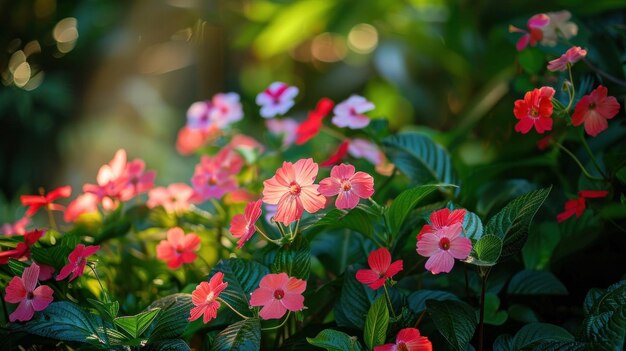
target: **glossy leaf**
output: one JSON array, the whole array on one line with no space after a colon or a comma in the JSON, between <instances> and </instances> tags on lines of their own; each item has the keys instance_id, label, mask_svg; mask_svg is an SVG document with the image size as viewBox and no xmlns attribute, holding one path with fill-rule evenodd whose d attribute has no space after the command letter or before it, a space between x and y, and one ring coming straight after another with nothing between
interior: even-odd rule
<instances>
[{"instance_id":1,"label":"glossy leaf","mask_svg":"<svg viewBox=\"0 0 626 351\"><path fill-rule=\"evenodd\" d=\"M261 326L258 318L251 318L239 321L227 327L219 333L218 333L210 350L213 351L233 351L258 350L261 346Z\"/></svg>"},{"instance_id":2,"label":"glossy leaf","mask_svg":"<svg viewBox=\"0 0 626 351\"><path fill-rule=\"evenodd\" d=\"M453 350L461 351L465 350L473 336L478 322L477 314L475 310L465 302L450 300L441 301L431 300L426 301L427 310L437 329L446 340Z\"/></svg>"},{"instance_id":3,"label":"glossy leaf","mask_svg":"<svg viewBox=\"0 0 626 351\"><path fill-rule=\"evenodd\" d=\"M132 316L119 317L114 319L114 324L127 333L133 338L137 338L143 334L145 330L149 327L153 320L158 316L161 311L158 307L157 308L142 312L136 315Z\"/></svg>"},{"instance_id":4,"label":"glossy leaf","mask_svg":"<svg viewBox=\"0 0 626 351\"><path fill-rule=\"evenodd\" d=\"M568 294L567 288L562 284L554 274L544 271L538 271L524 270L514 275L509 284L507 291L508 294L531 295L564 295Z\"/></svg>"},{"instance_id":5,"label":"glossy leaf","mask_svg":"<svg viewBox=\"0 0 626 351\"><path fill-rule=\"evenodd\" d=\"M406 190L398 195L389 208L388 213L389 226L393 233L398 233L406 218L413 209L414 208L429 195L437 189L437 186L433 185L423 185Z\"/></svg>"},{"instance_id":6,"label":"glossy leaf","mask_svg":"<svg viewBox=\"0 0 626 351\"><path fill-rule=\"evenodd\" d=\"M328 351L360 351L362 348L357 337L351 336L342 332L330 329L325 329L319 333L315 338L307 338L307 340L310 344Z\"/></svg>"},{"instance_id":7,"label":"glossy leaf","mask_svg":"<svg viewBox=\"0 0 626 351\"><path fill-rule=\"evenodd\" d=\"M150 342L162 340L179 338L183 333L188 324L189 312L193 306L190 294L173 294L158 300L148 306L147 310L159 308L161 311L150 327L146 335L150 336Z\"/></svg>"},{"instance_id":8,"label":"glossy leaf","mask_svg":"<svg viewBox=\"0 0 626 351\"><path fill-rule=\"evenodd\" d=\"M309 244L302 234L299 234L294 241L281 247L277 252L272 267L272 271L275 273L285 272L291 277L307 280L309 276L311 261L311 252Z\"/></svg>"},{"instance_id":9,"label":"glossy leaf","mask_svg":"<svg viewBox=\"0 0 626 351\"><path fill-rule=\"evenodd\" d=\"M387 307L387 303L385 295L381 295L374 301L369 310L365 321L364 332L364 338L366 346L370 349L372 349L376 346L383 344L386 338L387 330L389 323L389 312Z\"/></svg>"}]
</instances>

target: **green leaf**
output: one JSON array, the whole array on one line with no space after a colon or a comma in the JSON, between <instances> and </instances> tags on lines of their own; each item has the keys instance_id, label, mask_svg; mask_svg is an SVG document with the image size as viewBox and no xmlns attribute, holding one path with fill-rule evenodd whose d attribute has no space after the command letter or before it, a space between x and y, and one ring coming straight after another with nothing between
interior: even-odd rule
<instances>
[{"instance_id":1,"label":"green leaf","mask_svg":"<svg viewBox=\"0 0 626 351\"><path fill-rule=\"evenodd\" d=\"M168 340L164 340L154 343L146 345L142 350L149 351L191 351L191 349L184 340L180 339L170 339Z\"/></svg>"},{"instance_id":2,"label":"green leaf","mask_svg":"<svg viewBox=\"0 0 626 351\"><path fill-rule=\"evenodd\" d=\"M488 234L480 238L475 244L473 248L474 251L478 260L483 263L482 265L491 265L495 264L500 256L502 249L503 244L502 239L495 235ZM473 263L471 259L468 259L466 262Z\"/></svg>"},{"instance_id":3,"label":"green leaf","mask_svg":"<svg viewBox=\"0 0 626 351\"><path fill-rule=\"evenodd\" d=\"M109 303L96 300L87 297L87 300L99 313L101 317L105 317L108 320L112 322L117 316L119 309L119 304L117 301L107 302Z\"/></svg>"},{"instance_id":4,"label":"green leaf","mask_svg":"<svg viewBox=\"0 0 626 351\"><path fill-rule=\"evenodd\" d=\"M221 272L225 275L223 281L228 283L228 287L220 293L221 298L242 314L252 317L253 314L249 306L249 299L250 295L259 285L261 278L270 273L268 268L256 262L235 258L225 260L221 260L211 271L209 275L209 280L216 272Z\"/></svg>"},{"instance_id":5,"label":"green leaf","mask_svg":"<svg viewBox=\"0 0 626 351\"><path fill-rule=\"evenodd\" d=\"M160 340L180 338L188 324L189 313L193 306L190 294L173 294L160 299L148 306L147 310L159 308L161 311L157 317L152 323L146 335L150 337L149 342L152 343Z\"/></svg>"},{"instance_id":6,"label":"green leaf","mask_svg":"<svg viewBox=\"0 0 626 351\"><path fill-rule=\"evenodd\" d=\"M364 329L364 338L366 346L370 349L372 349L376 346L383 344L385 342L389 320L389 312L387 306L386 295L380 295L371 306L367 314Z\"/></svg>"},{"instance_id":7,"label":"green leaf","mask_svg":"<svg viewBox=\"0 0 626 351\"><path fill-rule=\"evenodd\" d=\"M545 222L537 226L537 230L530 232L526 243L522 249L522 253L524 264L526 269L538 270L542 270L548 267L553 253L560 241L560 232L558 224L555 222Z\"/></svg>"},{"instance_id":8,"label":"green leaf","mask_svg":"<svg viewBox=\"0 0 626 351\"><path fill-rule=\"evenodd\" d=\"M374 234L373 227L374 217L357 207L357 208L347 211L346 210L334 209L330 211L309 228L316 228L320 227L331 228L346 228L360 233L368 237L372 237Z\"/></svg>"},{"instance_id":9,"label":"green leaf","mask_svg":"<svg viewBox=\"0 0 626 351\"><path fill-rule=\"evenodd\" d=\"M146 330L150 325L154 319L158 316L160 312L160 308L157 308L142 312L136 315L132 316L119 317L114 319L114 324L123 330L129 335L133 338L137 338L141 336Z\"/></svg>"},{"instance_id":10,"label":"green leaf","mask_svg":"<svg viewBox=\"0 0 626 351\"><path fill-rule=\"evenodd\" d=\"M531 295L564 295L568 294L566 287L561 283L555 275L550 272L542 271L523 270L514 275L509 284L507 291L508 294Z\"/></svg>"},{"instance_id":11,"label":"green leaf","mask_svg":"<svg viewBox=\"0 0 626 351\"><path fill-rule=\"evenodd\" d=\"M341 327L345 327L357 329L364 329L365 318L373 301L374 301L378 293L367 286L357 281L355 275L359 267L349 266L344 275L344 280L340 296L334 308L335 319L337 324Z\"/></svg>"},{"instance_id":12,"label":"green leaf","mask_svg":"<svg viewBox=\"0 0 626 351\"><path fill-rule=\"evenodd\" d=\"M292 243L282 246L277 253L272 266L272 271L275 273L285 272L291 277L295 277L300 279L307 280L310 272L311 260L311 252L309 244L304 235L298 235Z\"/></svg>"},{"instance_id":13,"label":"green leaf","mask_svg":"<svg viewBox=\"0 0 626 351\"><path fill-rule=\"evenodd\" d=\"M217 335L210 351L232 351L239 350L243 351L252 350L259 350L261 346L261 326L258 318L249 318L235 323L227 327Z\"/></svg>"},{"instance_id":14,"label":"green leaf","mask_svg":"<svg viewBox=\"0 0 626 351\"><path fill-rule=\"evenodd\" d=\"M508 256L518 251L525 243L530 225L534 216L545 200L550 192L551 188L545 188L530 192L519 197L512 201L489 220L485 228L485 233L498 236L503 242L502 256Z\"/></svg>"},{"instance_id":15,"label":"green leaf","mask_svg":"<svg viewBox=\"0 0 626 351\"><path fill-rule=\"evenodd\" d=\"M480 239L482 236L484 231L482 222L478 216L474 213L470 211L466 211L466 214L462 225L464 230L465 236L475 241Z\"/></svg>"},{"instance_id":16,"label":"green leaf","mask_svg":"<svg viewBox=\"0 0 626 351\"><path fill-rule=\"evenodd\" d=\"M407 216L418 204L439 187L435 185L423 185L416 187L404 191L398 195L389 208L388 212L388 216L390 228L393 233L398 233Z\"/></svg>"},{"instance_id":17,"label":"green leaf","mask_svg":"<svg viewBox=\"0 0 626 351\"><path fill-rule=\"evenodd\" d=\"M592 343L600 350L616 350L623 346L626 338L626 280L621 281L612 285L605 290L597 289L591 289L586 298L583 306L586 317L583 322L583 339Z\"/></svg>"},{"instance_id":18,"label":"green leaf","mask_svg":"<svg viewBox=\"0 0 626 351\"><path fill-rule=\"evenodd\" d=\"M490 293L486 293L485 298L484 321L487 324L494 325L498 326L503 324L507 320L508 316L507 311L499 310L500 304L500 300L496 294Z\"/></svg>"},{"instance_id":19,"label":"green leaf","mask_svg":"<svg viewBox=\"0 0 626 351\"><path fill-rule=\"evenodd\" d=\"M408 132L395 135L388 137L383 140L383 144L390 159L396 166L401 171L414 183L420 184L431 183L438 183L459 185L459 182L453 168L451 158L445 149L434 142L427 136L413 132Z\"/></svg>"},{"instance_id":20,"label":"green leaf","mask_svg":"<svg viewBox=\"0 0 626 351\"><path fill-rule=\"evenodd\" d=\"M449 292L445 291L433 290L422 289L417 291L410 294L407 299L409 309L417 314L421 312L426 309L426 301L431 300L436 300L440 301L449 300L459 300L457 296Z\"/></svg>"},{"instance_id":21,"label":"green leaf","mask_svg":"<svg viewBox=\"0 0 626 351\"><path fill-rule=\"evenodd\" d=\"M465 302L452 300L439 301L435 300L426 301L427 310L437 329L451 346L453 350L461 351L465 350L473 336L478 322L476 311Z\"/></svg>"},{"instance_id":22,"label":"green leaf","mask_svg":"<svg viewBox=\"0 0 626 351\"><path fill-rule=\"evenodd\" d=\"M518 53L518 59L520 64L525 71L531 74L535 74L542 70L545 65L545 58L543 53L539 49L533 48L527 48Z\"/></svg>"},{"instance_id":23,"label":"green leaf","mask_svg":"<svg viewBox=\"0 0 626 351\"><path fill-rule=\"evenodd\" d=\"M563 328L551 324L543 323L532 323L526 325L519 330L514 337L507 335L503 335L497 338L492 350L496 351L535 350L535 347L541 343L549 341L570 342L574 341L574 337Z\"/></svg>"},{"instance_id":24,"label":"green leaf","mask_svg":"<svg viewBox=\"0 0 626 351\"><path fill-rule=\"evenodd\" d=\"M16 276L20 276L24 273L23 272L29 265L24 262L16 260L17 259L10 258L8 262L8 266L12 273Z\"/></svg>"},{"instance_id":25,"label":"green leaf","mask_svg":"<svg viewBox=\"0 0 626 351\"><path fill-rule=\"evenodd\" d=\"M357 351L362 350L361 344L358 342L358 338L354 336L350 336L342 332L329 329L325 329L318 334L315 338L307 338L307 341L312 345L331 351Z\"/></svg>"}]
</instances>

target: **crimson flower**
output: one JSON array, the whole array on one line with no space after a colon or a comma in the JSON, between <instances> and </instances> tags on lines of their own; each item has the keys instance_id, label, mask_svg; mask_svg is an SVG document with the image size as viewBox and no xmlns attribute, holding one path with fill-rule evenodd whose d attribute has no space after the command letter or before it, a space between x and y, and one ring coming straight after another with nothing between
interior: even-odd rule
<instances>
[{"instance_id":1,"label":"crimson flower","mask_svg":"<svg viewBox=\"0 0 626 351\"><path fill-rule=\"evenodd\" d=\"M515 117L519 120L515 127L515 131L525 134L535 127L536 131L541 134L552 129L553 121L551 117L553 112L553 105L551 100L555 93L554 89L550 87L543 87L526 93L522 99L515 101L514 112Z\"/></svg>"},{"instance_id":2,"label":"crimson flower","mask_svg":"<svg viewBox=\"0 0 626 351\"><path fill-rule=\"evenodd\" d=\"M59 198L66 198L70 196L72 191L71 186L63 186L53 190L46 195L24 195L20 196L21 202L24 206L30 206L26 212L26 216L32 216L38 212L41 207L45 207L49 210L53 210L62 211L65 209L64 206L53 203L53 201Z\"/></svg>"},{"instance_id":3,"label":"crimson flower","mask_svg":"<svg viewBox=\"0 0 626 351\"><path fill-rule=\"evenodd\" d=\"M332 109L334 105L333 101L328 98L322 98L317 104L314 111L309 112L307 119L299 125L296 131L296 138L295 143L298 145L302 145L317 135L322 127L323 120L329 113Z\"/></svg>"},{"instance_id":4,"label":"crimson flower","mask_svg":"<svg viewBox=\"0 0 626 351\"><path fill-rule=\"evenodd\" d=\"M231 221L231 226L229 230L234 237L239 238L238 242L238 248L242 248L245 243L249 240L256 231L255 224L261 215L261 210L262 200L257 200L259 201L248 203L243 214L238 214L233 217Z\"/></svg>"},{"instance_id":5,"label":"crimson flower","mask_svg":"<svg viewBox=\"0 0 626 351\"><path fill-rule=\"evenodd\" d=\"M43 230L35 230L28 232L23 235L24 242L18 243L15 249L7 250L0 253L0 264L7 264L10 258L16 259L18 260L30 256L30 247L36 243L45 233Z\"/></svg>"},{"instance_id":6,"label":"crimson flower","mask_svg":"<svg viewBox=\"0 0 626 351\"><path fill-rule=\"evenodd\" d=\"M421 336L419 330L415 328L406 328L400 330L397 335L395 344L387 344L374 347L374 351L432 351L432 344L427 337Z\"/></svg>"},{"instance_id":7,"label":"crimson flower","mask_svg":"<svg viewBox=\"0 0 626 351\"><path fill-rule=\"evenodd\" d=\"M346 141L342 142L334 154L333 154L326 160L320 163L320 166L325 167L335 165L341 162L348 152L348 150L350 142L349 140L344 140Z\"/></svg>"},{"instance_id":8,"label":"crimson flower","mask_svg":"<svg viewBox=\"0 0 626 351\"><path fill-rule=\"evenodd\" d=\"M567 200L564 206L564 211L557 215L557 222L561 223L575 214L577 219L582 215L586 208L586 199L593 198L602 198L608 196L608 191L600 190L582 190L578 192L578 198Z\"/></svg>"},{"instance_id":9,"label":"crimson flower","mask_svg":"<svg viewBox=\"0 0 626 351\"><path fill-rule=\"evenodd\" d=\"M604 130L608 128L608 119L612 119L619 111L620 105L615 97L611 96L607 96L608 91L606 87L601 85L589 94L582 97L576 105L575 110L572 116L572 125L578 126L584 123L584 128L586 133L594 137Z\"/></svg>"},{"instance_id":10,"label":"crimson flower","mask_svg":"<svg viewBox=\"0 0 626 351\"><path fill-rule=\"evenodd\" d=\"M78 244L74 250L70 253L68 257L69 263L65 265L55 279L58 281L62 280L68 277L71 273L72 275L69 281L71 281L82 275L87 262L87 257L88 257L94 254L98 251L100 247L99 245L94 245L86 246L82 244Z\"/></svg>"},{"instance_id":11,"label":"crimson flower","mask_svg":"<svg viewBox=\"0 0 626 351\"><path fill-rule=\"evenodd\" d=\"M201 242L199 237L194 233L185 234L182 228L176 227L167 231L167 240L162 240L156 247L157 258L161 260L166 261L169 268L174 269L179 268L182 264L192 263L197 257L196 251L199 249Z\"/></svg>"},{"instance_id":12,"label":"crimson flower","mask_svg":"<svg viewBox=\"0 0 626 351\"><path fill-rule=\"evenodd\" d=\"M218 272L212 276L208 283L206 282L201 282L192 293L192 303L196 306L191 309L190 314L189 321L193 321L203 316L203 323L208 323L209 321L217 316L217 310L221 307L220 303L217 299L219 295L228 285L228 283L223 282L223 272Z\"/></svg>"},{"instance_id":13,"label":"crimson flower","mask_svg":"<svg viewBox=\"0 0 626 351\"><path fill-rule=\"evenodd\" d=\"M37 286L40 268L35 262L24 270L21 277L13 277L6 288L6 293L4 301L15 304L19 303L17 309L9 315L10 322L21 321L29 321L33 316L35 311L43 311L53 300L53 290L49 287L45 285Z\"/></svg>"},{"instance_id":14,"label":"crimson flower","mask_svg":"<svg viewBox=\"0 0 626 351\"><path fill-rule=\"evenodd\" d=\"M338 195L335 204L338 209L350 209L354 208L358 205L360 198L368 198L372 196L374 192L374 181L372 176L364 172L359 171L355 173L355 168L351 165L342 164L335 166L331 169L330 177L324 179L320 181L318 191L323 195L328 197Z\"/></svg>"},{"instance_id":15,"label":"crimson flower","mask_svg":"<svg viewBox=\"0 0 626 351\"><path fill-rule=\"evenodd\" d=\"M439 210L432 212L429 218L430 223L423 226L420 232L417 237L418 242L422 238L424 234L429 233L434 233L438 231L443 230L444 228L458 223L461 224L463 223L466 213L466 209L458 209L451 211L447 207Z\"/></svg>"},{"instance_id":16,"label":"crimson flower","mask_svg":"<svg viewBox=\"0 0 626 351\"><path fill-rule=\"evenodd\" d=\"M301 311L304 307L304 297L302 294L306 288L306 281L294 277L290 277L285 273L268 274L261 279L259 286L256 290L251 293L250 306L263 306L259 313L260 317L264 319L279 319L288 311Z\"/></svg>"},{"instance_id":17,"label":"crimson flower","mask_svg":"<svg viewBox=\"0 0 626 351\"><path fill-rule=\"evenodd\" d=\"M403 269L403 260L397 260L392 263L391 260L392 258L390 252L385 248L380 248L370 253L368 259L368 263L371 269L359 269L356 274L356 279L363 284L368 285L371 289L376 290L383 286L388 278L391 278Z\"/></svg>"}]
</instances>

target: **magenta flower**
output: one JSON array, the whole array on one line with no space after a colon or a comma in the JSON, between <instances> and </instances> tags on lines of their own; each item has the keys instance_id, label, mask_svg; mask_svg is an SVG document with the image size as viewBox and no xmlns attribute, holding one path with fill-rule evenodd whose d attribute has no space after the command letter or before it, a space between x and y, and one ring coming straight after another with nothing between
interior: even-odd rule
<instances>
[{"instance_id":1,"label":"magenta flower","mask_svg":"<svg viewBox=\"0 0 626 351\"><path fill-rule=\"evenodd\" d=\"M587 53L587 51L577 46L574 46L569 49L560 57L556 59L549 61L547 69L551 71L565 71L567 68L567 64L572 65L585 57Z\"/></svg>"},{"instance_id":2,"label":"magenta flower","mask_svg":"<svg viewBox=\"0 0 626 351\"><path fill-rule=\"evenodd\" d=\"M350 209L354 208L358 205L360 198L368 198L372 196L374 192L374 181L372 176L364 172L359 171L355 173L355 168L351 165L342 164L333 167L329 177L320 181L318 191L323 195L328 197L338 195L335 204L338 209Z\"/></svg>"},{"instance_id":3,"label":"magenta flower","mask_svg":"<svg viewBox=\"0 0 626 351\"><path fill-rule=\"evenodd\" d=\"M546 14L538 14L531 17L527 22L527 26L528 30L521 29L511 25L509 27L509 32L513 32L524 33L520 38L516 44L516 50L521 51L529 45L534 46L543 39L544 36L543 29L547 27L550 23L550 17Z\"/></svg>"},{"instance_id":4,"label":"magenta flower","mask_svg":"<svg viewBox=\"0 0 626 351\"><path fill-rule=\"evenodd\" d=\"M374 351L432 351L432 344L427 337L421 336L419 330L415 328L406 328L400 330L397 335L395 344L387 344L379 346L374 347Z\"/></svg>"},{"instance_id":5,"label":"magenta flower","mask_svg":"<svg viewBox=\"0 0 626 351\"><path fill-rule=\"evenodd\" d=\"M454 259L466 260L472 249L472 244L470 239L461 236L463 228L461 223L455 223L435 231L423 234L421 238L417 243L417 253L425 257L429 257L425 265L426 269L435 274L451 272L454 264Z\"/></svg>"},{"instance_id":6,"label":"magenta flower","mask_svg":"<svg viewBox=\"0 0 626 351\"><path fill-rule=\"evenodd\" d=\"M612 119L619 112L620 106L616 98L612 96L608 96L608 91L606 87L600 85L589 94L582 97L576 105L575 110L572 116L572 125L578 126L584 123L585 132L589 135L595 137L601 132L608 128L608 119Z\"/></svg>"},{"instance_id":7,"label":"magenta flower","mask_svg":"<svg viewBox=\"0 0 626 351\"><path fill-rule=\"evenodd\" d=\"M223 282L223 272L218 272L207 282L201 282L192 293L192 303L196 306L191 309L190 314L189 321L193 321L203 316L203 323L208 323L209 321L217 316L217 311L220 307L220 303L217 299L219 295L228 285L228 283Z\"/></svg>"},{"instance_id":8,"label":"magenta flower","mask_svg":"<svg viewBox=\"0 0 626 351\"><path fill-rule=\"evenodd\" d=\"M80 276L82 276L87 262L87 257L88 257L94 254L99 250L100 246L99 245L91 246L86 246L82 244L78 244L74 250L70 253L68 259L69 263L65 265L55 279L58 281L62 280L68 277L71 273L72 275L69 281L73 280Z\"/></svg>"},{"instance_id":9,"label":"magenta flower","mask_svg":"<svg viewBox=\"0 0 626 351\"><path fill-rule=\"evenodd\" d=\"M43 311L53 300L53 291L50 287L43 285L37 287L38 279L40 268L35 262L23 271L21 278L17 276L13 277L6 288L6 293L4 301L15 304L19 303L17 309L9 315L10 322L21 321L29 321L33 316L35 311Z\"/></svg>"},{"instance_id":10,"label":"magenta flower","mask_svg":"<svg viewBox=\"0 0 626 351\"><path fill-rule=\"evenodd\" d=\"M371 269L359 269L356 274L356 279L363 284L368 285L371 289L376 290L383 286L388 278L391 278L403 269L403 260L397 260L392 263L391 260L391 255L388 249L384 248L380 248L370 253L368 259L368 263Z\"/></svg>"},{"instance_id":11,"label":"magenta flower","mask_svg":"<svg viewBox=\"0 0 626 351\"><path fill-rule=\"evenodd\" d=\"M298 88L294 86L290 86L281 82L274 82L266 89L256 96L256 104L261 106L260 115L265 118L271 118L276 116L285 114L295 103L294 100L299 92Z\"/></svg>"},{"instance_id":12,"label":"magenta flower","mask_svg":"<svg viewBox=\"0 0 626 351\"><path fill-rule=\"evenodd\" d=\"M332 119L333 124L339 127L347 127L351 129L360 129L366 127L370 121L368 117L363 114L374 109L374 104L361 96L354 95L346 100L336 105L333 111L334 115Z\"/></svg>"},{"instance_id":13,"label":"magenta flower","mask_svg":"<svg viewBox=\"0 0 626 351\"><path fill-rule=\"evenodd\" d=\"M235 93L219 93L213 96L211 100L196 102L191 105L187 111L187 127L193 130L208 131L212 128L222 129L243 118L243 110L240 101L239 95Z\"/></svg>"},{"instance_id":14,"label":"magenta flower","mask_svg":"<svg viewBox=\"0 0 626 351\"><path fill-rule=\"evenodd\" d=\"M150 208L154 208L160 206L164 208L167 213L174 213L181 214L188 210L191 204L191 199L194 193L193 188L186 184L182 183L172 183L167 188L163 187L158 187L149 191L147 205Z\"/></svg>"},{"instance_id":15,"label":"magenta flower","mask_svg":"<svg viewBox=\"0 0 626 351\"><path fill-rule=\"evenodd\" d=\"M229 230L234 237L239 238L238 242L238 248L242 248L245 243L249 240L256 231L255 224L261 215L261 209L262 201L260 200L254 202L248 203L243 214L238 214L233 217L231 221L231 226Z\"/></svg>"},{"instance_id":16,"label":"magenta flower","mask_svg":"<svg viewBox=\"0 0 626 351\"><path fill-rule=\"evenodd\" d=\"M196 252L199 248L201 243L200 238L194 233L185 234L182 228L178 227L174 227L167 231L167 239L160 242L156 248L157 258L166 262L169 268L174 269L178 268L184 264L191 263L197 258Z\"/></svg>"},{"instance_id":17,"label":"magenta flower","mask_svg":"<svg viewBox=\"0 0 626 351\"><path fill-rule=\"evenodd\" d=\"M294 277L290 277L285 273L268 274L261 279L259 288L252 292L250 302L250 306L263 306L259 314L264 319L278 319L284 316L287 311L301 311L304 307L304 297L302 294L306 288L306 281Z\"/></svg>"}]
</instances>

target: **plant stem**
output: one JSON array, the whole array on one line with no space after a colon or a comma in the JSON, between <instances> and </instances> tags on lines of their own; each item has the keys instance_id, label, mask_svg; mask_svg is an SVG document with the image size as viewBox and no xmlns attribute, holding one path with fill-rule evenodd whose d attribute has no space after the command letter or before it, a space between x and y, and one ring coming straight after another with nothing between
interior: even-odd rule
<instances>
[{"instance_id":1,"label":"plant stem","mask_svg":"<svg viewBox=\"0 0 626 351\"><path fill-rule=\"evenodd\" d=\"M217 297L216 300L224 304L229 308L235 313L245 320L247 320L249 317L246 316L237 311L237 310L224 300L221 298Z\"/></svg>"},{"instance_id":2,"label":"plant stem","mask_svg":"<svg viewBox=\"0 0 626 351\"><path fill-rule=\"evenodd\" d=\"M291 312L292 311L288 311L288 313L286 317L281 324L277 325L277 326L265 328L261 328L261 330L265 331L278 329L278 328L282 327L286 323L290 316Z\"/></svg>"},{"instance_id":3,"label":"plant stem","mask_svg":"<svg viewBox=\"0 0 626 351\"><path fill-rule=\"evenodd\" d=\"M387 283L386 281L384 285L383 285L386 298L390 308L391 313L392 311L392 316L393 316L395 320L397 317L394 310L387 288Z\"/></svg>"},{"instance_id":4,"label":"plant stem","mask_svg":"<svg viewBox=\"0 0 626 351\"><path fill-rule=\"evenodd\" d=\"M48 219L51 227L56 231L58 231L57 225L52 212L48 207L47 209Z\"/></svg>"},{"instance_id":5,"label":"plant stem","mask_svg":"<svg viewBox=\"0 0 626 351\"><path fill-rule=\"evenodd\" d=\"M426 313L426 310L424 310L420 315L414 326L415 329L418 329L419 324L420 324L424 317Z\"/></svg>"},{"instance_id":6,"label":"plant stem","mask_svg":"<svg viewBox=\"0 0 626 351\"><path fill-rule=\"evenodd\" d=\"M603 177L606 178L606 176L603 171L600 167L595 158L592 151L589 146L582 132L579 132L579 136L582 142L584 148L588 154L590 158L590 159L594 166Z\"/></svg>"},{"instance_id":7,"label":"plant stem","mask_svg":"<svg viewBox=\"0 0 626 351\"><path fill-rule=\"evenodd\" d=\"M554 142L558 147L572 158L579 167L584 175L586 177L591 180L598 181L604 181L604 179L602 178L596 177L591 175L585 168L575 155L561 144L557 142Z\"/></svg>"},{"instance_id":8,"label":"plant stem","mask_svg":"<svg viewBox=\"0 0 626 351\"><path fill-rule=\"evenodd\" d=\"M485 301L485 297L486 285L489 272L489 267L484 271L481 270L480 275L482 284L481 285L480 309L479 324L479 346L478 351L483 351L484 337L484 319Z\"/></svg>"},{"instance_id":9,"label":"plant stem","mask_svg":"<svg viewBox=\"0 0 626 351\"><path fill-rule=\"evenodd\" d=\"M621 80L601 70L592 64L591 65L590 61L585 58L583 58L583 60L591 70L602 76L615 83L622 86L626 86L626 81Z\"/></svg>"},{"instance_id":10,"label":"plant stem","mask_svg":"<svg viewBox=\"0 0 626 351\"><path fill-rule=\"evenodd\" d=\"M567 63L568 72L569 74L569 78L571 85L571 93L568 88L568 93L570 93L570 100L565 110L568 111L572 105L575 98L575 87L570 63Z\"/></svg>"},{"instance_id":11,"label":"plant stem","mask_svg":"<svg viewBox=\"0 0 626 351\"><path fill-rule=\"evenodd\" d=\"M280 246L280 244L279 240L274 240L270 238L269 237L264 231L260 229L261 228L255 225L255 227L256 231L268 241L273 243L279 246Z\"/></svg>"},{"instance_id":12,"label":"plant stem","mask_svg":"<svg viewBox=\"0 0 626 351\"><path fill-rule=\"evenodd\" d=\"M295 237L298 233L300 221L300 219L298 219L295 226L295 230L293 232L293 236L292 236L291 240L292 242L295 238Z\"/></svg>"},{"instance_id":13,"label":"plant stem","mask_svg":"<svg viewBox=\"0 0 626 351\"><path fill-rule=\"evenodd\" d=\"M89 263L88 266L90 267L94 274L105 297L105 301L108 302L110 302L110 298L109 298L107 290L104 288L102 284L98 274L95 268L95 264L91 263Z\"/></svg>"}]
</instances>

